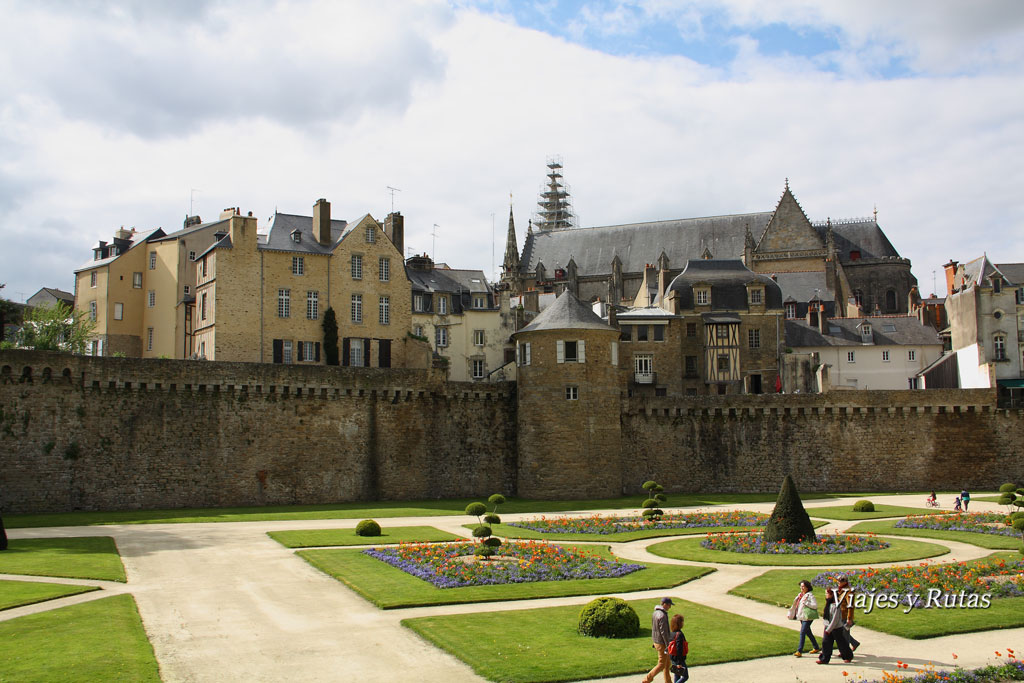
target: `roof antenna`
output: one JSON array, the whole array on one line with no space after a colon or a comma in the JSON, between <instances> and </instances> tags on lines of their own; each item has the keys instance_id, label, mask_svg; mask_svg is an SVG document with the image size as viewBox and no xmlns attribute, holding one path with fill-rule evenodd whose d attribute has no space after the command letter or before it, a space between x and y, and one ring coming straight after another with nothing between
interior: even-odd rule
<instances>
[{"instance_id":1,"label":"roof antenna","mask_svg":"<svg viewBox=\"0 0 1024 683\"><path fill-rule=\"evenodd\" d=\"M875 223L877 224L878 213L877 204L875 204L874 207L873 211L874 219Z\"/></svg>"},{"instance_id":2,"label":"roof antenna","mask_svg":"<svg viewBox=\"0 0 1024 683\"><path fill-rule=\"evenodd\" d=\"M399 188L395 188L391 186L386 186L386 190L390 193L391 203L391 213L394 213L394 199L395 193L401 191Z\"/></svg>"},{"instance_id":3,"label":"roof antenna","mask_svg":"<svg viewBox=\"0 0 1024 683\"><path fill-rule=\"evenodd\" d=\"M194 194L197 192L201 192L201 190L192 188L194 189L190 189L190 201L189 216L194 215L193 207L194 201Z\"/></svg>"},{"instance_id":4,"label":"roof antenna","mask_svg":"<svg viewBox=\"0 0 1024 683\"><path fill-rule=\"evenodd\" d=\"M436 260L436 237L437 235L436 230L440 227L437 223L433 224L433 229L431 234L433 239L432 244L432 260Z\"/></svg>"}]
</instances>

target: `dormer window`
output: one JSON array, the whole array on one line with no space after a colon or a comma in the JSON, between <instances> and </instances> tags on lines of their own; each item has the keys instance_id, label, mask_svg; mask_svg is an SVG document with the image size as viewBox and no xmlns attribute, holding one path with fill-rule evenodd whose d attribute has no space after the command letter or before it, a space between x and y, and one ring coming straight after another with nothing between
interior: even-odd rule
<instances>
[{"instance_id":1,"label":"dormer window","mask_svg":"<svg viewBox=\"0 0 1024 683\"><path fill-rule=\"evenodd\" d=\"M755 288L751 288L749 291L749 299L751 305L761 305L763 302L763 289L759 287Z\"/></svg>"},{"instance_id":2,"label":"dormer window","mask_svg":"<svg viewBox=\"0 0 1024 683\"><path fill-rule=\"evenodd\" d=\"M865 323L860 326L860 330L862 343L871 343L873 338L872 333L872 329L871 325Z\"/></svg>"},{"instance_id":3,"label":"dormer window","mask_svg":"<svg viewBox=\"0 0 1024 683\"><path fill-rule=\"evenodd\" d=\"M785 307L785 318L790 319L796 318L796 303L786 303L784 309Z\"/></svg>"},{"instance_id":4,"label":"dormer window","mask_svg":"<svg viewBox=\"0 0 1024 683\"><path fill-rule=\"evenodd\" d=\"M993 289L993 293L997 294L1001 293L1001 286L1002 288L1001 278L996 276L991 278L992 285Z\"/></svg>"},{"instance_id":5,"label":"dormer window","mask_svg":"<svg viewBox=\"0 0 1024 683\"><path fill-rule=\"evenodd\" d=\"M301 233L298 229L291 231L290 235L293 242L297 243L301 243Z\"/></svg>"},{"instance_id":6,"label":"dormer window","mask_svg":"<svg viewBox=\"0 0 1024 683\"><path fill-rule=\"evenodd\" d=\"M699 288L694 290L695 304L698 305L710 305L710 288Z\"/></svg>"}]
</instances>

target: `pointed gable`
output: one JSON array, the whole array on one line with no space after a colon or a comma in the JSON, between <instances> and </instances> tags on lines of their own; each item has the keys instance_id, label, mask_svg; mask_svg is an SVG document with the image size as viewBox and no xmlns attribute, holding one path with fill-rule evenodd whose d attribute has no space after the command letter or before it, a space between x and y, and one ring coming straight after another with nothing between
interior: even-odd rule
<instances>
[{"instance_id":1,"label":"pointed gable","mask_svg":"<svg viewBox=\"0 0 1024 683\"><path fill-rule=\"evenodd\" d=\"M823 249L825 245L818 231L814 228L792 193L787 180L783 194L757 245L756 252L761 253L783 251L797 251Z\"/></svg>"}]
</instances>

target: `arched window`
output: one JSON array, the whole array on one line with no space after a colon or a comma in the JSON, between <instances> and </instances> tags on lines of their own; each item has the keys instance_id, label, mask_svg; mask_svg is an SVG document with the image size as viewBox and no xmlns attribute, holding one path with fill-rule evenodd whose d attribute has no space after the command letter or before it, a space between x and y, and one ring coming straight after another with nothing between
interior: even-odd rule
<instances>
[{"instance_id":1,"label":"arched window","mask_svg":"<svg viewBox=\"0 0 1024 683\"><path fill-rule=\"evenodd\" d=\"M885 297L886 307L887 312L893 313L897 311L896 294L895 290L889 289L886 293Z\"/></svg>"}]
</instances>

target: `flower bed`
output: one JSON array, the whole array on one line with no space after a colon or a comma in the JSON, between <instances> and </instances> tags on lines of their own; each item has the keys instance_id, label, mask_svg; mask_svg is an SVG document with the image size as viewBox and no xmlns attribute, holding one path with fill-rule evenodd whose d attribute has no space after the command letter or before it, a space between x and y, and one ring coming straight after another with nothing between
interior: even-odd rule
<instances>
[{"instance_id":1,"label":"flower bed","mask_svg":"<svg viewBox=\"0 0 1024 683\"><path fill-rule=\"evenodd\" d=\"M917 516L909 516L895 524L896 528L928 529L946 531L958 531L1010 536L1020 536L1020 533L1007 524L1007 515L999 513L987 512L957 513L937 515Z\"/></svg>"},{"instance_id":2,"label":"flower bed","mask_svg":"<svg viewBox=\"0 0 1024 683\"><path fill-rule=\"evenodd\" d=\"M544 533L609 534L642 530L659 529L732 527L764 526L769 518L766 514L741 511L723 512L704 512L672 513L662 516L659 521L647 521L638 516L622 517L612 517L596 515L585 517L562 517L533 519L510 523L506 525Z\"/></svg>"},{"instance_id":3,"label":"flower bed","mask_svg":"<svg viewBox=\"0 0 1024 683\"><path fill-rule=\"evenodd\" d=\"M923 563L880 569L869 568L839 572L833 571L820 572L812 581L813 586L832 587L837 585L836 576L840 573L846 574L854 591L875 595L897 595L900 604L911 605L910 596L916 596L913 603L915 607L926 607L928 590L938 590L941 596L956 596L988 593L994 598L1024 596L1024 560L1008 561L997 559L970 562L944 563Z\"/></svg>"},{"instance_id":4,"label":"flower bed","mask_svg":"<svg viewBox=\"0 0 1024 683\"><path fill-rule=\"evenodd\" d=\"M711 533L701 544L702 547L712 550L743 553L774 554L839 554L880 550L890 547L889 543L881 540L872 535L864 536L837 534L819 536L816 540L796 543L778 542L764 542L761 533L737 532Z\"/></svg>"},{"instance_id":5,"label":"flower bed","mask_svg":"<svg viewBox=\"0 0 1024 683\"><path fill-rule=\"evenodd\" d=\"M965 669L939 670L930 664L924 669L919 669L911 673L909 665L901 661L897 661L897 673L884 672L881 679L875 679L866 683L938 683L942 682L961 683L1004 683L1008 681L1024 681L1024 663L1017 659L1012 649L1007 648L1007 663L999 665L991 665L974 669ZM1000 651L995 651L996 656L1003 656ZM855 680L851 677L846 679L850 683ZM846 671L843 676L849 676ZM858 681L863 679L859 676Z\"/></svg>"},{"instance_id":6,"label":"flower bed","mask_svg":"<svg viewBox=\"0 0 1024 683\"><path fill-rule=\"evenodd\" d=\"M468 586L585 579L616 578L644 569L644 565L605 560L590 553L573 548L567 548L540 541L508 541L502 544L500 552L508 561L465 562L463 558L472 556L477 544L469 541L457 543L403 544L396 546L367 549L364 553L424 580L439 588L451 588Z\"/></svg>"}]
</instances>

